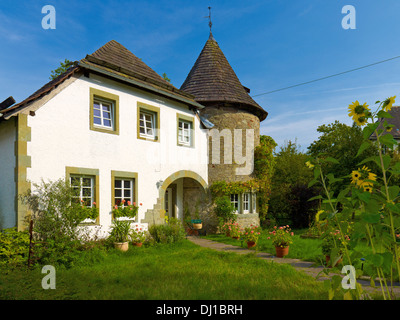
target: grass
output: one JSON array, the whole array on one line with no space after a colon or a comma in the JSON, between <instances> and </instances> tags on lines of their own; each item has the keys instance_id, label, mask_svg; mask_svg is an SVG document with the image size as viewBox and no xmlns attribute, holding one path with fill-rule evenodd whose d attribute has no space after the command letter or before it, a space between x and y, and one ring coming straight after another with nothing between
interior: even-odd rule
<instances>
[{"instance_id":1,"label":"grass","mask_svg":"<svg viewBox=\"0 0 400 320\"><path fill-rule=\"evenodd\" d=\"M307 230L294 230L293 243L289 247L289 254L285 257L290 258L299 259L305 261L309 261L321 264L325 261L325 256L323 255L321 246L322 240L315 238L302 238L301 235ZM272 243L272 240L266 239L269 235L267 230L263 230L257 244L257 251L266 252L275 255L275 248ZM204 238L220 242L238 246L247 247L245 241L237 240L222 234L205 235ZM370 254L370 248L363 244L359 244L355 249L366 254Z\"/></svg>"},{"instance_id":2,"label":"grass","mask_svg":"<svg viewBox=\"0 0 400 320\"><path fill-rule=\"evenodd\" d=\"M179 243L154 247L130 248L128 252L119 252L114 249L94 258L87 264L67 269L56 266L56 289L42 290L41 282L44 275L39 268L30 271L16 270L3 274L0 280L0 299L47 299L51 300L82 299L114 299L123 300L127 299L176 300L227 300L242 299L246 300L281 299L311 300L316 299L328 299L322 283L288 265L282 265L258 259L251 254L243 256L233 253L219 252L206 248L199 247L185 240Z\"/></svg>"}]
</instances>

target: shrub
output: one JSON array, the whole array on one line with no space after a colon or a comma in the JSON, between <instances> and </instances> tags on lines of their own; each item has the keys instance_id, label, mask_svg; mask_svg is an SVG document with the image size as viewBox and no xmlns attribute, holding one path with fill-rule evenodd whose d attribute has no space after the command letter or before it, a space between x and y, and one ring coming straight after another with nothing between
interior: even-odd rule
<instances>
[{"instance_id":1,"label":"shrub","mask_svg":"<svg viewBox=\"0 0 400 320\"><path fill-rule=\"evenodd\" d=\"M181 222L181 221L175 218L170 218L167 224L158 225L154 225L150 226L149 231L150 235L155 243L171 243L180 241L185 239L186 235L185 231Z\"/></svg>"},{"instance_id":2,"label":"shrub","mask_svg":"<svg viewBox=\"0 0 400 320\"><path fill-rule=\"evenodd\" d=\"M0 266L19 266L27 263L28 256L29 250L29 235L27 231L22 232L18 232L16 228L3 229L5 230L0 231Z\"/></svg>"},{"instance_id":3,"label":"shrub","mask_svg":"<svg viewBox=\"0 0 400 320\"><path fill-rule=\"evenodd\" d=\"M235 208L232 204L228 196L220 196L215 199L215 205L216 203L215 212L217 217L218 217L220 225L221 225L230 221L236 221L237 216L234 214L235 210Z\"/></svg>"}]
</instances>

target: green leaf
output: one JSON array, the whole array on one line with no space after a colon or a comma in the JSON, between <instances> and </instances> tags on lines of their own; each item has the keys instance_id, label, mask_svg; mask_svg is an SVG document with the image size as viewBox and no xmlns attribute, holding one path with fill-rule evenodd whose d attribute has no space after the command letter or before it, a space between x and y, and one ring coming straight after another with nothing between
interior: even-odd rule
<instances>
[{"instance_id":1,"label":"green leaf","mask_svg":"<svg viewBox=\"0 0 400 320\"><path fill-rule=\"evenodd\" d=\"M374 266L378 268L382 266L384 262L384 257L380 254L371 254L366 257L366 260L371 262Z\"/></svg>"},{"instance_id":2,"label":"green leaf","mask_svg":"<svg viewBox=\"0 0 400 320\"><path fill-rule=\"evenodd\" d=\"M370 141L368 140L367 140L363 142L360 147L357 153L356 157L357 157L364 151L372 145Z\"/></svg>"},{"instance_id":3,"label":"green leaf","mask_svg":"<svg viewBox=\"0 0 400 320\"><path fill-rule=\"evenodd\" d=\"M393 200L398 196L400 191L400 187L396 185L394 186L392 186L388 187L388 191L390 199Z\"/></svg>"},{"instance_id":4,"label":"green leaf","mask_svg":"<svg viewBox=\"0 0 400 320\"><path fill-rule=\"evenodd\" d=\"M311 181L308 183L308 188L310 188L314 185L319 182L319 181L315 179Z\"/></svg>"},{"instance_id":5,"label":"green leaf","mask_svg":"<svg viewBox=\"0 0 400 320\"><path fill-rule=\"evenodd\" d=\"M320 195L316 196L315 196L307 200L309 201L318 200L318 199L322 199L324 198Z\"/></svg>"},{"instance_id":6,"label":"green leaf","mask_svg":"<svg viewBox=\"0 0 400 320\"><path fill-rule=\"evenodd\" d=\"M339 161L332 157L329 157L325 158L325 162L326 161L336 164L339 164Z\"/></svg>"},{"instance_id":7,"label":"green leaf","mask_svg":"<svg viewBox=\"0 0 400 320\"><path fill-rule=\"evenodd\" d=\"M361 214L361 219L364 221L368 223L375 224L379 222L380 220L380 214L378 213L367 213L365 212Z\"/></svg>"},{"instance_id":8,"label":"green leaf","mask_svg":"<svg viewBox=\"0 0 400 320\"><path fill-rule=\"evenodd\" d=\"M383 110L381 110L377 113L377 117L380 118L393 118L393 116L389 113Z\"/></svg>"},{"instance_id":9,"label":"green leaf","mask_svg":"<svg viewBox=\"0 0 400 320\"><path fill-rule=\"evenodd\" d=\"M381 166L380 160L379 156L373 156L369 157L365 159L358 164L360 166L365 163L369 162L373 162L372 161L376 163L380 168Z\"/></svg>"},{"instance_id":10,"label":"green leaf","mask_svg":"<svg viewBox=\"0 0 400 320\"><path fill-rule=\"evenodd\" d=\"M393 146L398 144L398 143L393 137L391 134L386 134L382 136L379 139L380 142L390 148L393 148Z\"/></svg>"},{"instance_id":11,"label":"green leaf","mask_svg":"<svg viewBox=\"0 0 400 320\"><path fill-rule=\"evenodd\" d=\"M366 126L363 130L363 136L364 140L368 139L375 130L376 130L380 123L378 122L371 124L367 124Z\"/></svg>"}]
</instances>

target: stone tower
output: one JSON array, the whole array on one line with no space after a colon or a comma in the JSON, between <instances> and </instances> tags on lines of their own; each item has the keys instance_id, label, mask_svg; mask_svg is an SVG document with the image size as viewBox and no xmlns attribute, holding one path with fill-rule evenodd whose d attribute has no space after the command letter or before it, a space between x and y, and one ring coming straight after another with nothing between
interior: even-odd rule
<instances>
[{"instance_id":1,"label":"stone tower","mask_svg":"<svg viewBox=\"0 0 400 320\"><path fill-rule=\"evenodd\" d=\"M240 158L233 154L239 150L241 138L242 156L246 156L246 148L253 158L254 147L259 144L260 136L260 122L266 118L268 113L249 96L250 90L242 85L210 31L210 36L186 79L180 89L194 95L196 101L205 106L199 115L213 124L215 129L220 132L219 144L209 138L209 163L208 167L209 185L216 181L237 182L244 182L253 179L252 168L247 171L249 163L234 161ZM239 195L231 195L231 201L237 205L238 213L250 213L245 217L249 218L253 214L257 214L256 194ZM232 148L224 141L223 136L232 139ZM212 156L219 152L219 162L214 162ZM246 215L238 215L244 218Z\"/></svg>"}]
</instances>

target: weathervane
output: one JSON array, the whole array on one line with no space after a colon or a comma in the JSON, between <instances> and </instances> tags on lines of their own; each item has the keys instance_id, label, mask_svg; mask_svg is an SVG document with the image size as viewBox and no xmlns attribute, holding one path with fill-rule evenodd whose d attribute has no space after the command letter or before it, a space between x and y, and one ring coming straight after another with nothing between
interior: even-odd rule
<instances>
[{"instance_id":1,"label":"weathervane","mask_svg":"<svg viewBox=\"0 0 400 320\"><path fill-rule=\"evenodd\" d=\"M204 18L208 18L209 20L210 35L212 34L211 30L212 28L211 13L211 7L208 7L209 11L209 15Z\"/></svg>"}]
</instances>

